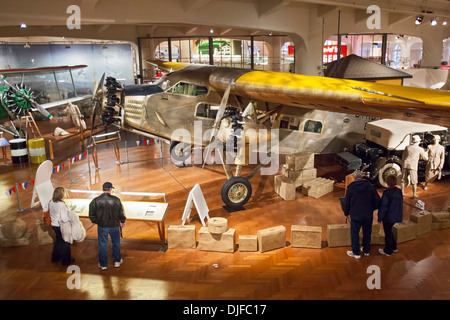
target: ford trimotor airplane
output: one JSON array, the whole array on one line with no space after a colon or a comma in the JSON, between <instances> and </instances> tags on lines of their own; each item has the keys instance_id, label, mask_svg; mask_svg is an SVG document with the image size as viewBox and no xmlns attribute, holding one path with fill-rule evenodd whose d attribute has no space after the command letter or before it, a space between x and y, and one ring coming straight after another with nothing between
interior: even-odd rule
<instances>
[{"instance_id":1,"label":"ford trimotor airplane","mask_svg":"<svg viewBox=\"0 0 450 320\"><path fill-rule=\"evenodd\" d=\"M94 115L101 116L103 124L112 124L129 131L151 137L157 137L171 141L171 154L173 159L181 162L190 160L191 149L195 155L202 146L206 152L200 154L203 165L212 151L220 159L228 179L221 189L222 200L229 208L239 209L249 200L252 190L249 179L267 167L268 161L261 154L269 155L276 152L286 154L304 151L313 152L339 152L364 135L365 125L368 121L378 118L386 118L432 124L439 130L450 125L450 92L443 91L296 74L159 61L147 61L168 73L152 84L124 86L112 78L103 76L94 95ZM251 163L258 165L245 177L241 176L242 166ZM253 151L257 150L260 161L252 162ZM253 148L254 143L265 144L265 148ZM230 164L237 166L234 176ZM275 174L279 168L277 163L275 171L268 174ZM225 161L222 151L227 150ZM230 154L233 161L228 161Z\"/></svg>"}]
</instances>

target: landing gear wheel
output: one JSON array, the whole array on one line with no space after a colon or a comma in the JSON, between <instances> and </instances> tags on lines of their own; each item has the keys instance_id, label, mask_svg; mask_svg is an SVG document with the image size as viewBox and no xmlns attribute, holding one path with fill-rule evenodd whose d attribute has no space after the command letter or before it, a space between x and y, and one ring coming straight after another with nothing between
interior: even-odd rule
<instances>
[{"instance_id":1,"label":"landing gear wheel","mask_svg":"<svg viewBox=\"0 0 450 320\"><path fill-rule=\"evenodd\" d=\"M238 176L237 177L233 177L227 181L225 183L222 188L221 192L221 196L224 203L230 208L235 210L240 209L247 203L252 194L252 187L248 179Z\"/></svg>"},{"instance_id":2,"label":"landing gear wheel","mask_svg":"<svg viewBox=\"0 0 450 320\"><path fill-rule=\"evenodd\" d=\"M388 186L386 182L386 178L391 175L397 176L398 181L401 177L401 173L402 174L400 165L396 163L387 163L381 168L379 173L378 176L378 184L383 187L387 188ZM400 183L400 181L397 182Z\"/></svg>"},{"instance_id":3,"label":"landing gear wheel","mask_svg":"<svg viewBox=\"0 0 450 320\"><path fill-rule=\"evenodd\" d=\"M172 160L175 164L182 162L184 166L185 165L185 161L191 156L191 148L190 144L185 143L177 141L172 141L170 145L170 152Z\"/></svg>"}]
</instances>

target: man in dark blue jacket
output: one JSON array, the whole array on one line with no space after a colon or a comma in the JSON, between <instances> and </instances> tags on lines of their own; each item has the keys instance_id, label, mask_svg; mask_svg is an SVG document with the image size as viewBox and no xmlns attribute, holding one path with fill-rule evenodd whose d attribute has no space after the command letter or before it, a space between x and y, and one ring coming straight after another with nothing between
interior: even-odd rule
<instances>
[{"instance_id":1,"label":"man in dark blue jacket","mask_svg":"<svg viewBox=\"0 0 450 320\"><path fill-rule=\"evenodd\" d=\"M378 213L378 223L382 222L385 235L385 248L378 250L380 254L390 256L393 252L397 252L397 245L393 235L392 228L394 224L403 220L403 195L401 190L396 187L397 181L396 176L391 175L386 178L386 183L388 184L388 188L383 193Z\"/></svg>"},{"instance_id":2,"label":"man in dark blue jacket","mask_svg":"<svg viewBox=\"0 0 450 320\"><path fill-rule=\"evenodd\" d=\"M348 255L357 259L361 259L361 255L359 241L359 232L362 226L363 236L363 251L366 256L369 256L373 219L373 211L379 208L380 201L380 197L377 191L368 180L364 179L364 175L360 170L356 170L353 174L355 180L348 187L345 198L344 209L345 216L350 216L351 220L351 237L352 251L347 251Z\"/></svg>"}]
</instances>

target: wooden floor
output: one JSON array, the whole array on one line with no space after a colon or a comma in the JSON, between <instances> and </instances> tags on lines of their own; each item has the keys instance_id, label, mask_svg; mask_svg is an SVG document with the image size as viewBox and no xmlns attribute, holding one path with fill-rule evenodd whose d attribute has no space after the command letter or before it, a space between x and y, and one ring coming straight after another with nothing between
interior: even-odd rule
<instances>
[{"instance_id":1,"label":"wooden floor","mask_svg":"<svg viewBox=\"0 0 450 320\"><path fill-rule=\"evenodd\" d=\"M344 193L343 177L345 173L328 156L316 156L317 175L337 180L334 192L317 200L302 196L299 189L296 201L284 201L273 192L273 176L256 176L252 181L253 195L243 211L229 213L224 209L220 196L221 185L227 180L219 165L180 168L172 164L168 156L168 145L163 145L163 159L159 153L159 145L137 146L135 142L144 138L124 133L121 145L121 161L126 158L123 140L127 140L129 163L116 164L112 146L104 145L99 152L99 170L94 170L92 158L90 162L92 172L88 173L88 160L84 158L71 166L71 178L67 167L52 176L53 185L76 189L100 189L104 181L111 181L120 191L165 192L169 206L165 225L180 224L188 193L195 184L200 184L210 210L210 217L227 217L229 227L236 229L237 235L256 235L257 230L283 224L287 229L287 247L264 253L247 252L223 253L199 251L199 249L158 251L160 247L156 225L128 220L123 233L122 252L124 262L120 268L114 268L110 260L107 271L101 271L97 265L97 229L88 219L82 218L87 234L86 241L72 245L72 255L81 272L81 289L68 290L67 282L70 275L65 267L50 262L52 244L38 246L36 238L36 221L41 218L42 208L30 208L32 187L19 191L22 209L28 209L27 213L18 213L18 203L14 192L11 197L4 194L16 183L29 182L34 178L37 165L0 165L1 214L0 224L18 217L26 221L31 235L31 245L0 248L0 299L73 299L80 300L103 299L145 299L194 301L199 300L289 300L312 299L318 300L341 299L450 299L450 229L436 230L425 234L412 241L399 244L399 252L389 257L379 255L377 251L381 246L374 245L369 256L356 260L347 256L348 247L330 248L325 245L325 225L345 222L338 200ZM302 249L289 246L291 224L323 226L323 249ZM419 188L418 195L429 210L449 207L450 181L448 177L431 185L427 192ZM375 264L381 270L381 289L368 289L366 282L370 276L367 269ZM56 156L55 166L83 152L80 147L73 147ZM415 210L411 190L407 190L405 200L405 220ZM201 225L194 213L190 223L196 226L198 231ZM121 198L127 200L145 200L139 197Z\"/></svg>"}]
</instances>

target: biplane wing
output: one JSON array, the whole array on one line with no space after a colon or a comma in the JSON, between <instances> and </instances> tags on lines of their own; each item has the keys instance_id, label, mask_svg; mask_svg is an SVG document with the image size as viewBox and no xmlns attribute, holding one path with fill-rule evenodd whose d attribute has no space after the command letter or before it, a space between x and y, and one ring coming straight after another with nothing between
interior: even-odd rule
<instances>
[{"instance_id":1,"label":"biplane wing","mask_svg":"<svg viewBox=\"0 0 450 320\"><path fill-rule=\"evenodd\" d=\"M450 93L442 90L425 89L360 81L268 71L255 71L243 69L234 69L210 66L212 68L209 78L210 85L217 90L224 92L230 81L234 80L230 94L256 100L283 104L285 105L365 116L403 120L441 125L446 127L450 126ZM189 64L183 63L157 61L153 60L147 62L161 68L174 71L191 68Z\"/></svg>"},{"instance_id":2,"label":"biplane wing","mask_svg":"<svg viewBox=\"0 0 450 320\"><path fill-rule=\"evenodd\" d=\"M72 65L70 66L63 66L15 69L8 69L0 70L0 74L9 89L10 97L2 97L2 103L4 107L9 108L11 112L15 113L19 112L23 113L27 112L30 107L35 108L47 117L52 117L44 110L69 103L70 102L77 102L92 97L92 93L84 89L85 92L80 92L79 88L75 88L75 82L72 70L78 70L79 75L87 65ZM29 102L28 104L20 104L20 98ZM5 90L7 94L9 90Z\"/></svg>"}]
</instances>

